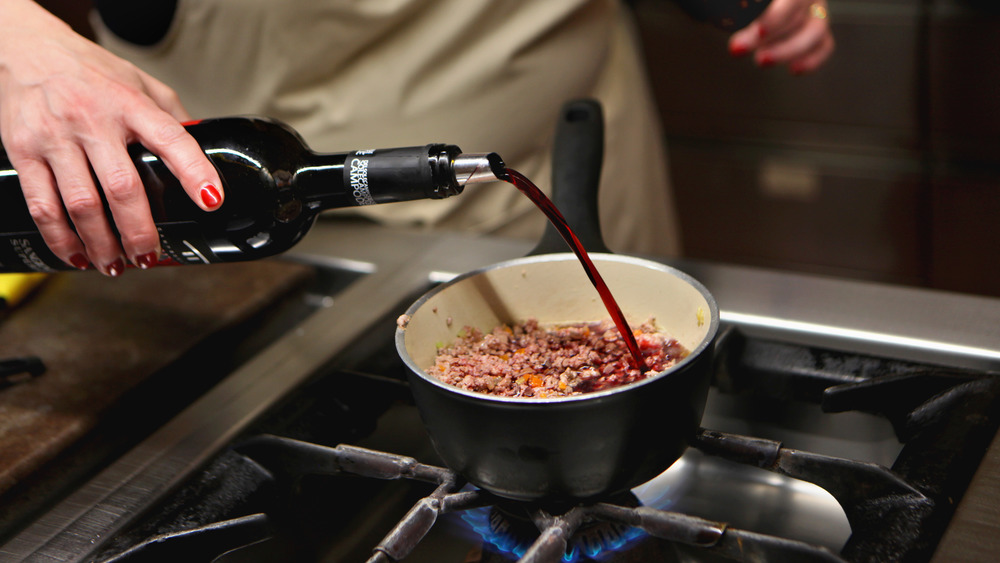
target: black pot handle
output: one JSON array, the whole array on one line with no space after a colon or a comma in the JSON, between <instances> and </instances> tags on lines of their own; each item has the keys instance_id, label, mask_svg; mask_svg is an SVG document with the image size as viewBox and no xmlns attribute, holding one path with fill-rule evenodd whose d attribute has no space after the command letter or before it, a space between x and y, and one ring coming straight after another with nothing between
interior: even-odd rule
<instances>
[{"instance_id":1,"label":"black pot handle","mask_svg":"<svg viewBox=\"0 0 1000 563\"><path fill-rule=\"evenodd\" d=\"M603 158L604 138L604 125L602 109L598 101L591 99L580 99L567 102L562 107L557 125L552 158L552 190L551 199L588 252L610 252L604 242L599 221L598 202L598 192ZM570 251L569 247L556 229L549 223L539 243L528 255L535 255Z\"/></svg>"}]
</instances>

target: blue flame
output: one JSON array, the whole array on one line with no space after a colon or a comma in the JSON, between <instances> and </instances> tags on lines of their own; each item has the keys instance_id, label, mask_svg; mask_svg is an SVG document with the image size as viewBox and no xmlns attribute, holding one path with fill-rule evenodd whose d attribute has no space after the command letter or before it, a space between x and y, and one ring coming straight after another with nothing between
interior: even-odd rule
<instances>
[{"instance_id":1,"label":"blue flame","mask_svg":"<svg viewBox=\"0 0 1000 563\"><path fill-rule=\"evenodd\" d=\"M485 542L501 554L509 554L518 559L522 558L532 544L535 538L515 538L514 534L495 531L490 524L490 506L464 511L461 515L462 520ZM630 547L638 540L648 535L639 528L628 527L620 534L604 534L601 541L585 542L570 542L562 558L564 563L574 563L587 559L594 559L610 552L620 551Z\"/></svg>"}]
</instances>

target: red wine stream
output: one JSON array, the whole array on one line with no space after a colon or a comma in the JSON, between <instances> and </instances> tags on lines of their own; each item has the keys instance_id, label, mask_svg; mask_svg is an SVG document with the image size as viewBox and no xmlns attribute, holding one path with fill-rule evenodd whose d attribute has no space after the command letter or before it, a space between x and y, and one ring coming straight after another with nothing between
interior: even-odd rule
<instances>
[{"instance_id":1,"label":"red wine stream","mask_svg":"<svg viewBox=\"0 0 1000 563\"><path fill-rule=\"evenodd\" d=\"M640 372L647 372L649 368L642 356L635 338L620 308L584 247L554 204L539 188L517 171L507 168L505 180L513 185L533 202L548 218L577 256L623 338Z\"/></svg>"}]
</instances>

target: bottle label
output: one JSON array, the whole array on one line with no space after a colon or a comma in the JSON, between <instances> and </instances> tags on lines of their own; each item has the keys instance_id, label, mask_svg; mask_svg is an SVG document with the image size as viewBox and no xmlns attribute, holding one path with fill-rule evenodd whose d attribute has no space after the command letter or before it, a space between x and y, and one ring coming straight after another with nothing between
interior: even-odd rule
<instances>
[{"instance_id":1,"label":"bottle label","mask_svg":"<svg viewBox=\"0 0 1000 563\"><path fill-rule=\"evenodd\" d=\"M352 191L352 195L358 205L373 205L376 203L370 192L369 181L369 165L370 159L365 157L372 155L375 151L373 150L362 150L355 153L355 157L350 160L348 171L349 177L349 184Z\"/></svg>"},{"instance_id":2,"label":"bottle label","mask_svg":"<svg viewBox=\"0 0 1000 563\"><path fill-rule=\"evenodd\" d=\"M179 264L206 264L220 262L212 248L201 235L201 230L196 223L175 223L167 225L158 225L157 227L160 237L163 254Z\"/></svg>"},{"instance_id":3,"label":"bottle label","mask_svg":"<svg viewBox=\"0 0 1000 563\"><path fill-rule=\"evenodd\" d=\"M12 272L21 271L48 272L54 272L60 269L66 269L65 265L50 252L39 234L17 234L0 237L0 270Z\"/></svg>"}]
</instances>

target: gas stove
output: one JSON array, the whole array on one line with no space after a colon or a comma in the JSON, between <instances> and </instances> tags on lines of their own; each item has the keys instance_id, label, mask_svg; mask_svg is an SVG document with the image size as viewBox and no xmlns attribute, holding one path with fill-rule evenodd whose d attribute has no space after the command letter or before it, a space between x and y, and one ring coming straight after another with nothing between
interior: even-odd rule
<instances>
[{"instance_id":1,"label":"gas stove","mask_svg":"<svg viewBox=\"0 0 1000 563\"><path fill-rule=\"evenodd\" d=\"M916 561L988 558L997 548L995 510L1000 447L990 447L1000 421L1000 300L691 261L668 261L703 282L719 302L724 329L718 340L714 381L700 432L685 455L661 475L622 496L568 506L516 504L469 486L438 461L408 395L404 369L391 342L397 315L427 289L459 273L528 253L531 243L460 235L403 232L352 222L322 220L288 258L317 266L317 291L305 296L303 310L274 340L157 431L6 540L0 550L3 561L159 561L185 558L202 561L679 561Z\"/></svg>"}]
</instances>

